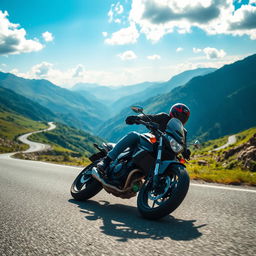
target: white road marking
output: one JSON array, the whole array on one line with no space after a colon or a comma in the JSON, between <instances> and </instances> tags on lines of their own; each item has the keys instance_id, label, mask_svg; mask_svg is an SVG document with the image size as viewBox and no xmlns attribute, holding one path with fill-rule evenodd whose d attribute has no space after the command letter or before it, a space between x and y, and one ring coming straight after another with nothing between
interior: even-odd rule
<instances>
[{"instance_id":1,"label":"white road marking","mask_svg":"<svg viewBox=\"0 0 256 256\"><path fill-rule=\"evenodd\" d=\"M201 184L191 183L190 185L192 186L205 187L217 189L231 190L235 191L246 192L256 193L256 190L250 189L236 188L230 187L218 186L205 184Z\"/></svg>"}]
</instances>

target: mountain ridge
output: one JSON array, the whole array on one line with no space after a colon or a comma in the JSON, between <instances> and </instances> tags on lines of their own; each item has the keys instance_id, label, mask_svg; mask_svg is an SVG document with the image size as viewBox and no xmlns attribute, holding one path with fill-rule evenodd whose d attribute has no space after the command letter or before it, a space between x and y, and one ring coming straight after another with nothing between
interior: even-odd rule
<instances>
[{"instance_id":1,"label":"mountain ridge","mask_svg":"<svg viewBox=\"0 0 256 256\"><path fill-rule=\"evenodd\" d=\"M211 73L205 75L192 78L189 82L182 86L175 88L169 93L156 96L140 103L145 109L146 113L152 113L167 112L172 105L178 102L182 102L188 105L191 110L191 116L187 128L191 137L201 136L204 139L213 139L229 133L236 132L256 125L255 114L253 109L256 109L255 101L253 95L256 95L256 84L254 81L256 70L256 53L244 59L225 66ZM99 130L99 135L110 140L115 141L131 130L135 130L142 131L142 129L135 126L129 127L124 124L124 120L126 116L133 113L127 108L122 111L118 115L104 123ZM236 103L240 104L236 107ZM248 112L244 111L248 108ZM236 110L236 115L233 114Z\"/></svg>"}]
</instances>

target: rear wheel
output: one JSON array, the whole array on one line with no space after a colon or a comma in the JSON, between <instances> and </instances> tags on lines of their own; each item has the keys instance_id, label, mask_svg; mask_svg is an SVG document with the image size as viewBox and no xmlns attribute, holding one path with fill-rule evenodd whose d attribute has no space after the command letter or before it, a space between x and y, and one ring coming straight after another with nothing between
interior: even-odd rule
<instances>
[{"instance_id":1,"label":"rear wheel","mask_svg":"<svg viewBox=\"0 0 256 256\"><path fill-rule=\"evenodd\" d=\"M86 200L94 196L98 193L99 193L102 188L102 187L101 183L94 179L89 172L94 166L95 168L95 164L92 164L83 169L74 181L71 187L71 194L74 199L79 200Z\"/></svg>"},{"instance_id":2,"label":"rear wheel","mask_svg":"<svg viewBox=\"0 0 256 256\"><path fill-rule=\"evenodd\" d=\"M148 219L158 219L163 217L169 214L175 210L181 203L184 199L186 195L189 188L189 178L188 174L186 170L183 166L172 166L172 169L168 175L160 177L159 185L157 188L153 188L151 181L146 182L141 189L139 193L137 201L138 209L142 216Z\"/></svg>"}]
</instances>

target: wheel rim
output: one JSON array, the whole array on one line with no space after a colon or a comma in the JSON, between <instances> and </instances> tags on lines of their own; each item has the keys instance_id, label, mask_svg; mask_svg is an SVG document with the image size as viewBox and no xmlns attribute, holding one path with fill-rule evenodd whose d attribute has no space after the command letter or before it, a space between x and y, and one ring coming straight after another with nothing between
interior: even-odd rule
<instances>
[{"instance_id":1,"label":"wheel rim","mask_svg":"<svg viewBox=\"0 0 256 256\"><path fill-rule=\"evenodd\" d=\"M151 182L147 184L146 191L144 195L143 202L145 207L147 208L154 209L163 205L168 200L171 198L177 186L178 182L178 177L175 173L173 176L168 176L162 177L160 181L161 185L161 188L155 189L152 188L152 184Z\"/></svg>"},{"instance_id":2,"label":"wheel rim","mask_svg":"<svg viewBox=\"0 0 256 256\"><path fill-rule=\"evenodd\" d=\"M86 187L88 183L92 178L90 174L87 174L88 169L87 169L78 176L74 187L75 191L79 192L80 191L86 188Z\"/></svg>"}]
</instances>

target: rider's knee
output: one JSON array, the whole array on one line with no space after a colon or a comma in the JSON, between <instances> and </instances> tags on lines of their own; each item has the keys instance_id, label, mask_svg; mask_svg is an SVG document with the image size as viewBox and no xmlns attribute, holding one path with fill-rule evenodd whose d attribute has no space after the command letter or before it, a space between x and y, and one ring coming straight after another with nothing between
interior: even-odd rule
<instances>
[{"instance_id":1,"label":"rider's knee","mask_svg":"<svg viewBox=\"0 0 256 256\"><path fill-rule=\"evenodd\" d=\"M138 133L134 131L130 132L126 135L131 139L134 140L138 140L140 137L139 133Z\"/></svg>"}]
</instances>

